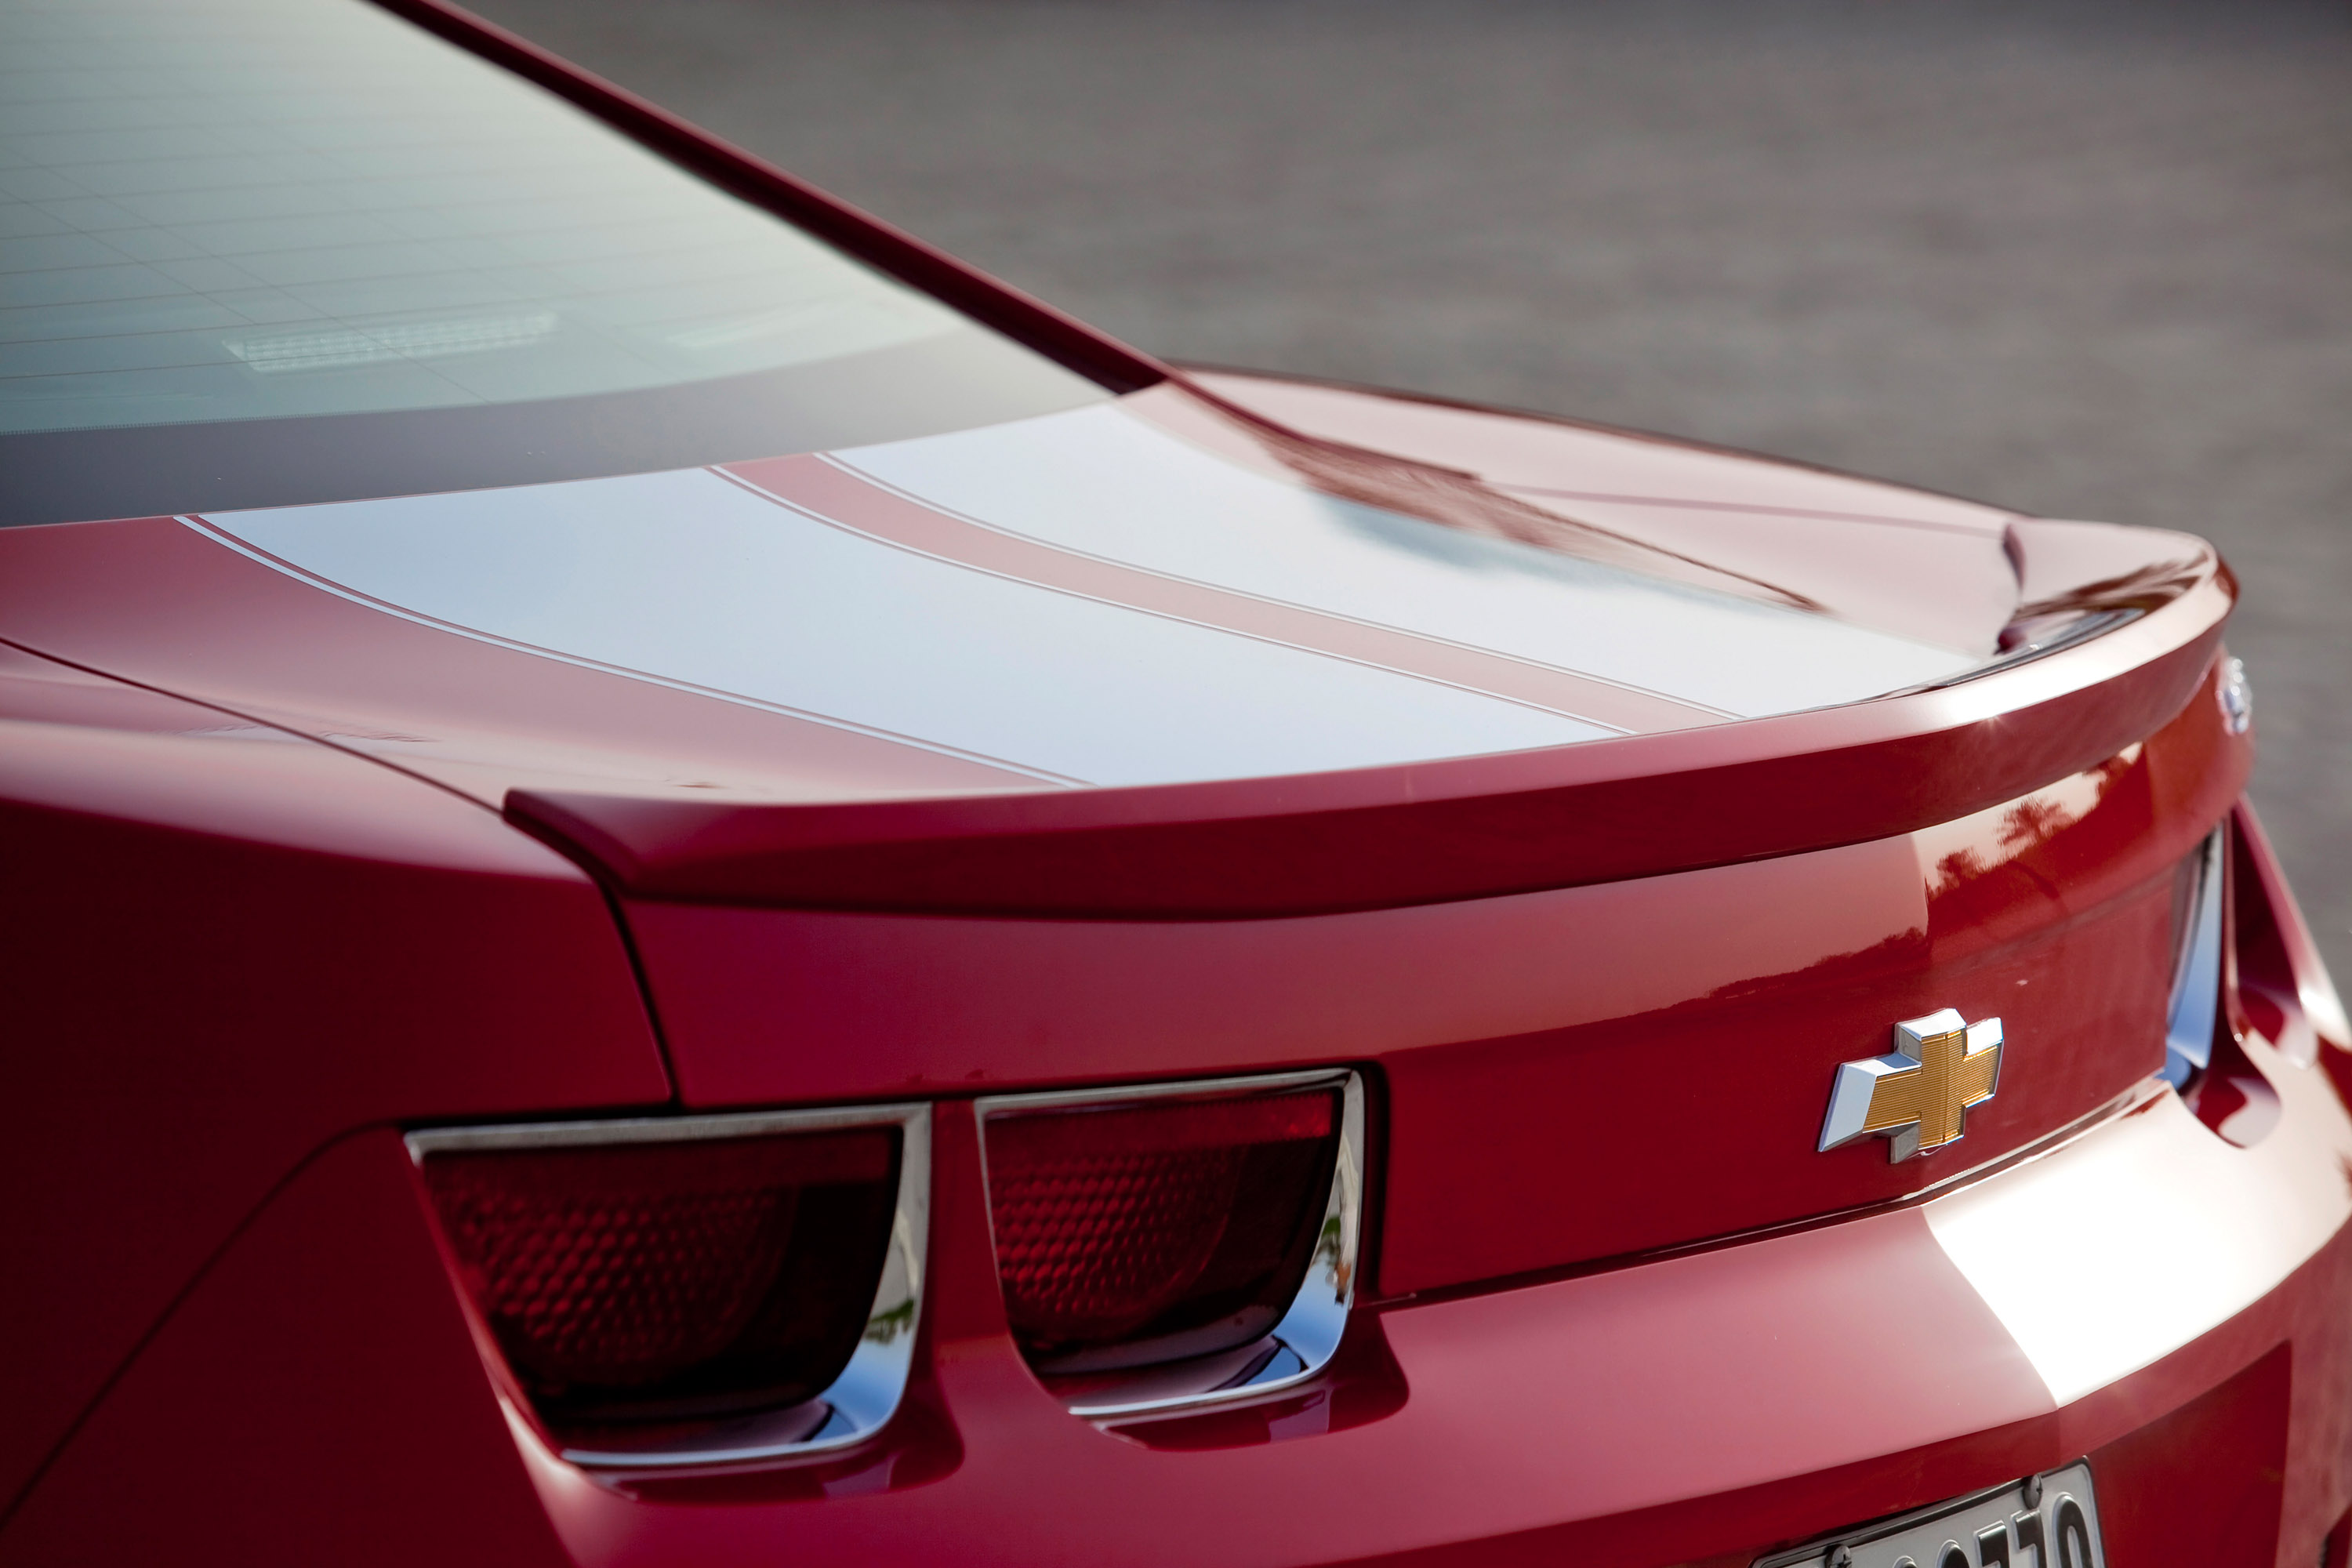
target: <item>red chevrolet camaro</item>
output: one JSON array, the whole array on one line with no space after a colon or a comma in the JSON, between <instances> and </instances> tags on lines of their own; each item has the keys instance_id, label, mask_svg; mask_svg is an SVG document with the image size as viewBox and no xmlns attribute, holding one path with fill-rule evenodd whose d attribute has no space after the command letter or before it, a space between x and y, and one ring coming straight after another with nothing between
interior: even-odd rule
<instances>
[{"instance_id":1,"label":"red chevrolet camaro","mask_svg":"<svg viewBox=\"0 0 2352 1568\"><path fill-rule=\"evenodd\" d=\"M1859 1568L2342 1568L2352 1471L2352 1032L2242 792L2253 753L2248 686L2221 642L2236 588L2211 548L2186 535L2058 521L1654 437L1324 384L1166 368L435 0L9 0L0 10L0 1050L13 1117L0 1152L0 1563L114 1565L1488 1564Z\"/></svg>"}]
</instances>

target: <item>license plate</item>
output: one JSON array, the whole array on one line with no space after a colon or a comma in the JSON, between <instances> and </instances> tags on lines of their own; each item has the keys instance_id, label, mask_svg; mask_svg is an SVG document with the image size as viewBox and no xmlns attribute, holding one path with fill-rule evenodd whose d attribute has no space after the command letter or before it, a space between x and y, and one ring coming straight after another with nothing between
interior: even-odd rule
<instances>
[{"instance_id":1,"label":"license plate","mask_svg":"<svg viewBox=\"0 0 2352 1568\"><path fill-rule=\"evenodd\" d=\"M2106 1568L2089 1466L2080 1462L2005 1487L1837 1533L1808 1545L1758 1559L1752 1568Z\"/></svg>"}]
</instances>

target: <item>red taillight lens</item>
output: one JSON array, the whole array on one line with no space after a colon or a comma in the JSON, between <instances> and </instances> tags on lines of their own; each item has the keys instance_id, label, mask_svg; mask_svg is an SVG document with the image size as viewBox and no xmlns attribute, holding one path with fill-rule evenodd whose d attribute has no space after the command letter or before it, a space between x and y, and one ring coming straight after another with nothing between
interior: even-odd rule
<instances>
[{"instance_id":1,"label":"red taillight lens","mask_svg":"<svg viewBox=\"0 0 2352 1568\"><path fill-rule=\"evenodd\" d=\"M1148 1099L990 1114L984 1129L990 1198L999 1268L1012 1328L1024 1352L1041 1371L1098 1371L1243 1345L1270 1331L1297 1293L1312 1257L1339 1148L1341 1100L1337 1089L1266 1095Z\"/></svg>"},{"instance_id":2,"label":"red taillight lens","mask_svg":"<svg viewBox=\"0 0 2352 1568\"><path fill-rule=\"evenodd\" d=\"M422 1171L468 1289L510 1366L551 1428L607 1428L636 1422L675 1422L803 1403L837 1378L866 1331L890 1237L902 1147L898 1127L865 1127L769 1136L428 1152Z\"/></svg>"}]
</instances>

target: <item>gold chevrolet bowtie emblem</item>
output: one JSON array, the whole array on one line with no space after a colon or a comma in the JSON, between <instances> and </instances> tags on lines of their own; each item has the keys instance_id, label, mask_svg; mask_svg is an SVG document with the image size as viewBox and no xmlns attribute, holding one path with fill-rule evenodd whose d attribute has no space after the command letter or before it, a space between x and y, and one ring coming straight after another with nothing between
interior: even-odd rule
<instances>
[{"instance_id":1,"label":"gold chevrolet bowtie emblem","mask_svg":"<svg viewBox=\"0 0 2352 1568\"><path fill-rule=\"evenodd\" d=\"M1890 1163L1936 1150L1962 1138L1967 1110L1993 1098L1999 1079L2003 1037L1999 1017L1968 1025L1957 1010L1949 1008L1895 1026L1895 1053L1842 1064L1838 1068L1819 1147L1824 1152L1874 1134L1890 1138Z\"/></svg>"}]
</instances>

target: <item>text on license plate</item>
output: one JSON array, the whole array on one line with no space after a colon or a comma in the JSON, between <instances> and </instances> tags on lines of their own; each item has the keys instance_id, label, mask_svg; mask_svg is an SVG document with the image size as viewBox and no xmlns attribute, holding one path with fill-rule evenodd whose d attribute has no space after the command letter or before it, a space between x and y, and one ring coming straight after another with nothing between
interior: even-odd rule
<instances>
[{"instance_id":1,"label":"text on license plate","mask_svg":"<svg viewBox=\"0 0 2352 1568\"><path fill-rule=\"evenodd\" d=\"M2010 1486L1838 1533L1808 1545L1759 1559L1752 1568L2106 1568L2089 1466L2080 1462Z\"/></svg>"}]
</instances>

